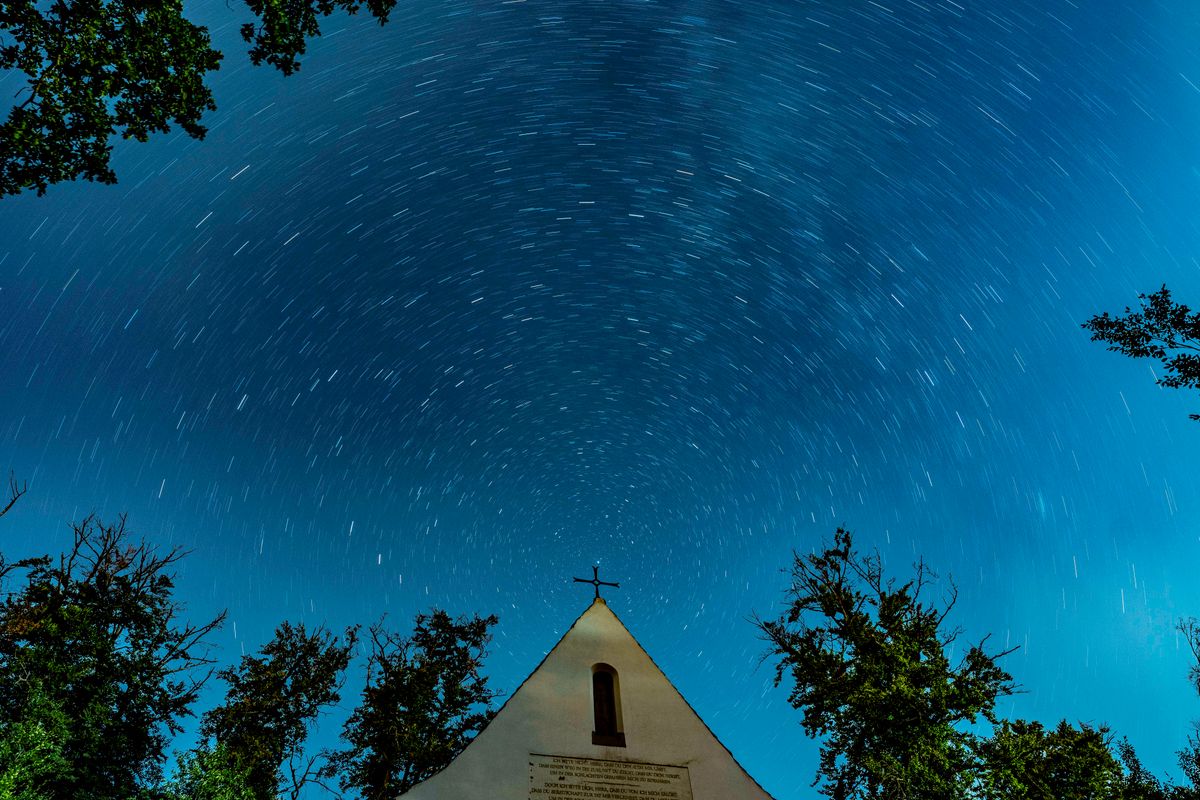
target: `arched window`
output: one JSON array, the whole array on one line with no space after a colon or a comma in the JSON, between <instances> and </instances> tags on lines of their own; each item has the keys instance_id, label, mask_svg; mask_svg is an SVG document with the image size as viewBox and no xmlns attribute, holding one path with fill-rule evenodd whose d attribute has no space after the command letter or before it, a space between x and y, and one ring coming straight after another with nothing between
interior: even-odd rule
<instances>
[{"instance_id":1,"label":"arched window","mask_svg":"<svg viewBox=\"0 0 1200 800\"><path fill-rule=\"evenodd\" d=\"M626 747L622 724L618 675L615 669L609 665L601 663L593 666L592 673L592 689L595 727L592 736L593 745Z\"/></svg>"}]
</instances>

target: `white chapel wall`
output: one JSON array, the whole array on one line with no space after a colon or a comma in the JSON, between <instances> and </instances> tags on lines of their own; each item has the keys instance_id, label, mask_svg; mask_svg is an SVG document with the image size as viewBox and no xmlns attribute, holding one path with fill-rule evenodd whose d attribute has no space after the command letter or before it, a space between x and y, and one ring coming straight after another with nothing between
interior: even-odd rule
<instances>
[{"instance_id":1,"label":"white chapel wall","mask_svg":"<svg viewBox=\"0 0 1200 800\"><path fill-rule=\"evenodd\" d=\"M615 616L601 601L589 608L536 671L509 700L493 721L448 768L404 795L405 800L660 800L770 800L769 796L754 783L687 704ZM592 666L598 663L610 664L618 673L625 747L593 745ZM604 779L579 777L604 771L604 766L576 759L630 762L685 768L684 772L615 766L610 773L610 789L597 789ZM560 789L551 790L550 773L561 771ZM568 789L574 780L586 783L593 788ZM553 756L567 757L555 764L546 760Z\"/></svg>"}]
</instances>

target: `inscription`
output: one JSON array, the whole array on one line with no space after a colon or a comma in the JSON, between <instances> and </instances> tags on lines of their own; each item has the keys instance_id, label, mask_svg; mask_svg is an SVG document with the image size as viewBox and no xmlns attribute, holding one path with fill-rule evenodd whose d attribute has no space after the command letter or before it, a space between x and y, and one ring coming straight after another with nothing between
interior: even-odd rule
<instances>
[{"instance_id":1,"label":"inscription","mask_svg":"<svg viewBox=\"0 0 1200 800\"><path fill-rule=\"evenodd\" d=\"M530 778L529 800L693 800L687 767L536 754L529 756Z\"/></svg>"}]
</instances>

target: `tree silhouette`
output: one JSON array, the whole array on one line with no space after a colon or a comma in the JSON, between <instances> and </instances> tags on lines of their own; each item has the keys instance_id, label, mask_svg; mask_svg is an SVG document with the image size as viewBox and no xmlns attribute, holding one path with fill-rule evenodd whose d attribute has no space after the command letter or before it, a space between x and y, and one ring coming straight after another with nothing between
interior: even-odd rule
<instances>
[{"instance_id":1,"label":"tree silhouette","mask_svg":"<svg viewBox=\"0 0 1200 800\"><path fill-rule=\"evenodd\" d=\"M304 758L303 743L321 711L337 703L342 682L357 639L357 628L348 628L341 640L322 626L310 632L303 626L284 622L277 628L273 637L257 654L244 656L238 665L221 670L217 676L229 685L226 701L203 715L201 732L214 740L216 749L225 751L232 765L246 774L246 782L256 799L272 800L285 792L295 800L304 785L317 779L318 767L315 757Z\"/></svg>"},{"instance_id":2,"label":"tree silhouette","mask_svg":"<svg viewBox=\"0 0 1200 800\"><path fill-rule=\"evenodd\" d=\"M159 781L170 737L182 731L180 720L188 715L208 672L197 669L212 663L204 639L223 622L224 614L200 626L180 622L182 606L173 599L175 564L183 554L177 549L161 554L145 543L132 543L123 516L116 525L105 525L91 515L75 526L72 548L56 560L46 555L9 562L0 555L0 722L0 777L0 784L19 772L20 762L6 760L6 747L32 761L32 768L45 770L16 796L116 800L139 796ZM13 502L25 492L11 483Z\"/></svg>"},{"instance_id":3,"label":"tree silhouette","mask_svg":"<svg viewBox=\"0 0 1200 800\"><path fill-rule=\"evenodd\" d=\"M426 779L450 763L495 714L490 705L497 695L479 671L491 638L489 628L497 623L495 615L452 618L443 610L417 616L414 633L406 639L378 624L370 628L371 644L362 701L345 724L343 737L351 746L330 756L326 776L339 775L342 790L356 789L365 800L388 800Z\"/></svg>"},{"instance_id":4,"label":"tree silhouette","mask_svg":"<svg viewBox=\"0 0 1200 800\"><path fill-rule=\"evenodd\" d=\"M1184 748L1177 753L1177 762L1190 786L1180 789L1181 795L1189 800L1200 800L1200 723L1195 723ZM1195 618L1184 618L1177 623L1177 630L1185 639L1193 658L1193 663L1190 668L1188 678L1196 692L1200 695L1200 622Z\"/></svg>"},{"instance_id":5,"label":"tree silhouette","mask_svg":"<svg viewBox=\"0 0 1200 800\"><path fill-rule=\"evenodd\" d=\"M42 196L50 184L79 179L111 184L118 179L110 164L113 136L141 141L176 124L192 138L203 139L207 130L200 118L217 107L205 80L207 73L218 69L224 55L212 48L208 29L185 19L182 0L7 0L0 4L0 69L22 71L28 80L0 129L0 197L32 189ZM241 28L253 64L269 63L288 76L298 69L308 38L320 35L319 20L340 9L352 15L364 7L383 25L396 0L244 0L258 20Z\"/></svg>"},{"instance_id":6,"label":"tree silhouette","mask_svg":"<svg viewBox=\"0 0 1200 800\"><path fill-rule=\"evenodd\" d=\"M23 495L27 493L28 489L27 483L18 484L14 473L10 473L9 484L9 491L10 497L5 503L4 507L0 509L0 518L8 513Z\"/></svg>"},{"instance_id":7,"label":"tree silhouette","mask_svg":"<svg viewBox=\"0 0 1200 800\"><path fill-rule=\"evenodd\" d=\"M223 746L212 747L202 745L192 750L177 756L175 772L172 779L161 787L155 800L258 800L249 785L250 769L238 763Z\"/></svg>"},{"instance_id":8,"label":"tree silhouette","mask_svg":"<svg viewBox=\"0 0 1200 800\"><path fill-rule=\"evenodd\" d=\"M33 188L43 195L49 184L81 178L111 184L117 179L109 164L112 135L145 142L152 133L169 131L173 122L194 138L203 139L207 129L199 123L204 111L215 109L211 92L204 84L205 73L218 68L221 54L211 48L207 30L192 24L182 17L182 0L127 0L79 2L56 1L43 11L35 0L17 0L0 5L0 30L8 35L0 43L0 68L22 70L28 77L28 86L0 129L0 197Z\"/></svg>"},{"instance_id":9,"label":"tree silhouette","mask_svg":"<svg viewBox=\"0 0 1200 800\"><path fill-rule=\"evenodd\" d=\"M1194 312L1187 306L1173 301L1169 289L1164 285L1160 290L1149 295L1138 295L1142 302L1141 309L1136 311L1126 307L1124 316L1113 317L1107 312L1092 317L1081 326L1090 331L1092 340L1108 343L1108 349L1135 358L1152 358L1160 361L1165 370L1164 376L1156 378L1157 385L1173 388L1200 388L1200 313ZM1200 420L1200 414L1189 414L1192 420Z\"/></svg>"},{"instance_id":10,"label":"tree silhouette","mask_svg":"<svg viewBox=\"0 0 1200 800\"><path fill-rule=\"evenodd\" d=\"M755 620L770 648L765 658L776 659L775 685L791 677L790 704L802 711L802 726L809 735L823 737L815 785L822 782L821 792L834 800L880 800L896 798L959 800L967 795L977 769L978 736L967 727L981 716L993 724L996 699L1014 692L1012 678L996 662L1009 651L989 655L982 643L968 647L956 665L949 655L961 631L947 628L944 621L956 602L952 586L941 611L921 598L935 576L921 561L916 564L914 578L899 584L885 577L880 556L856 553L850 532L838 528L833 544L818 553L794 556L786 613L774 621Z\"/></svg>"},{"instance_id":11,"label":"tree silhouette","mask_svg":"<svg viewBox=\"0 0 1200 800\"><path fill-rule=\"evenodd\" d=\"M1055 729L1048 730L1037 722L1005 720L995 729L992 736L980 743L981 775L975 795L980 800L1096 800L1100 798L1118 798L1124 781L1122 765L1112 751L1110 731L1104 726L1096 728L1083 724L1077 728L1062 720Z\"/></svg>"},{"instance_id":12,"label":"tree silhouette","mask_svg":"<svg viewBox=\"0 0 1200 800\"><path fill-rule=\"evenodd\" d=\"M18 800L54 800L51 787L73 773L73 766L65 752L70 736L70 723L60 705L48 696L41 681L31 676L23 704L18 716L0 724L0 798Z\"/></svg>"},{"instance_id":13,"label":"tree silhouette","mask_svg":"<svg viewBox=\"0 0 1200 800\"><path fill-rule=\"evenodd\" d=\"M244 40L253 45L249 52L252 63L258 66L264 62L276 67L285 75L292 75L300 66L297 56L306 54L306 39L320 35L319 17L329 16L338 8L353 16L363 7L383 25L387 22L397 0L245 0L246 4L259 20L259 24L249 23L242 26L241 33Z\"/></svg>"}]
</instances>

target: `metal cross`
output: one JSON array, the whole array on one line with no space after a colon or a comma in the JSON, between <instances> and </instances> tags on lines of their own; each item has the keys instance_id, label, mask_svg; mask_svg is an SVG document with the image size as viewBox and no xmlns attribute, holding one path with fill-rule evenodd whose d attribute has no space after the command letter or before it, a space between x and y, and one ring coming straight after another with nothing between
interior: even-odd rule
<instances>
[{"instance_id":1,"label":"metal cross","mask_svg":"<svg viewBox=\"0 0 1200 800\"><path fill-rule=\"evenodd\" d=\"M600 585L619 588L619 583L601 581L598 577L598 566L593 566L593 579L572 578L574 582L578 582L592 584L595 590L595 598L600 600Z\"/></svg>"}]
</instances>

